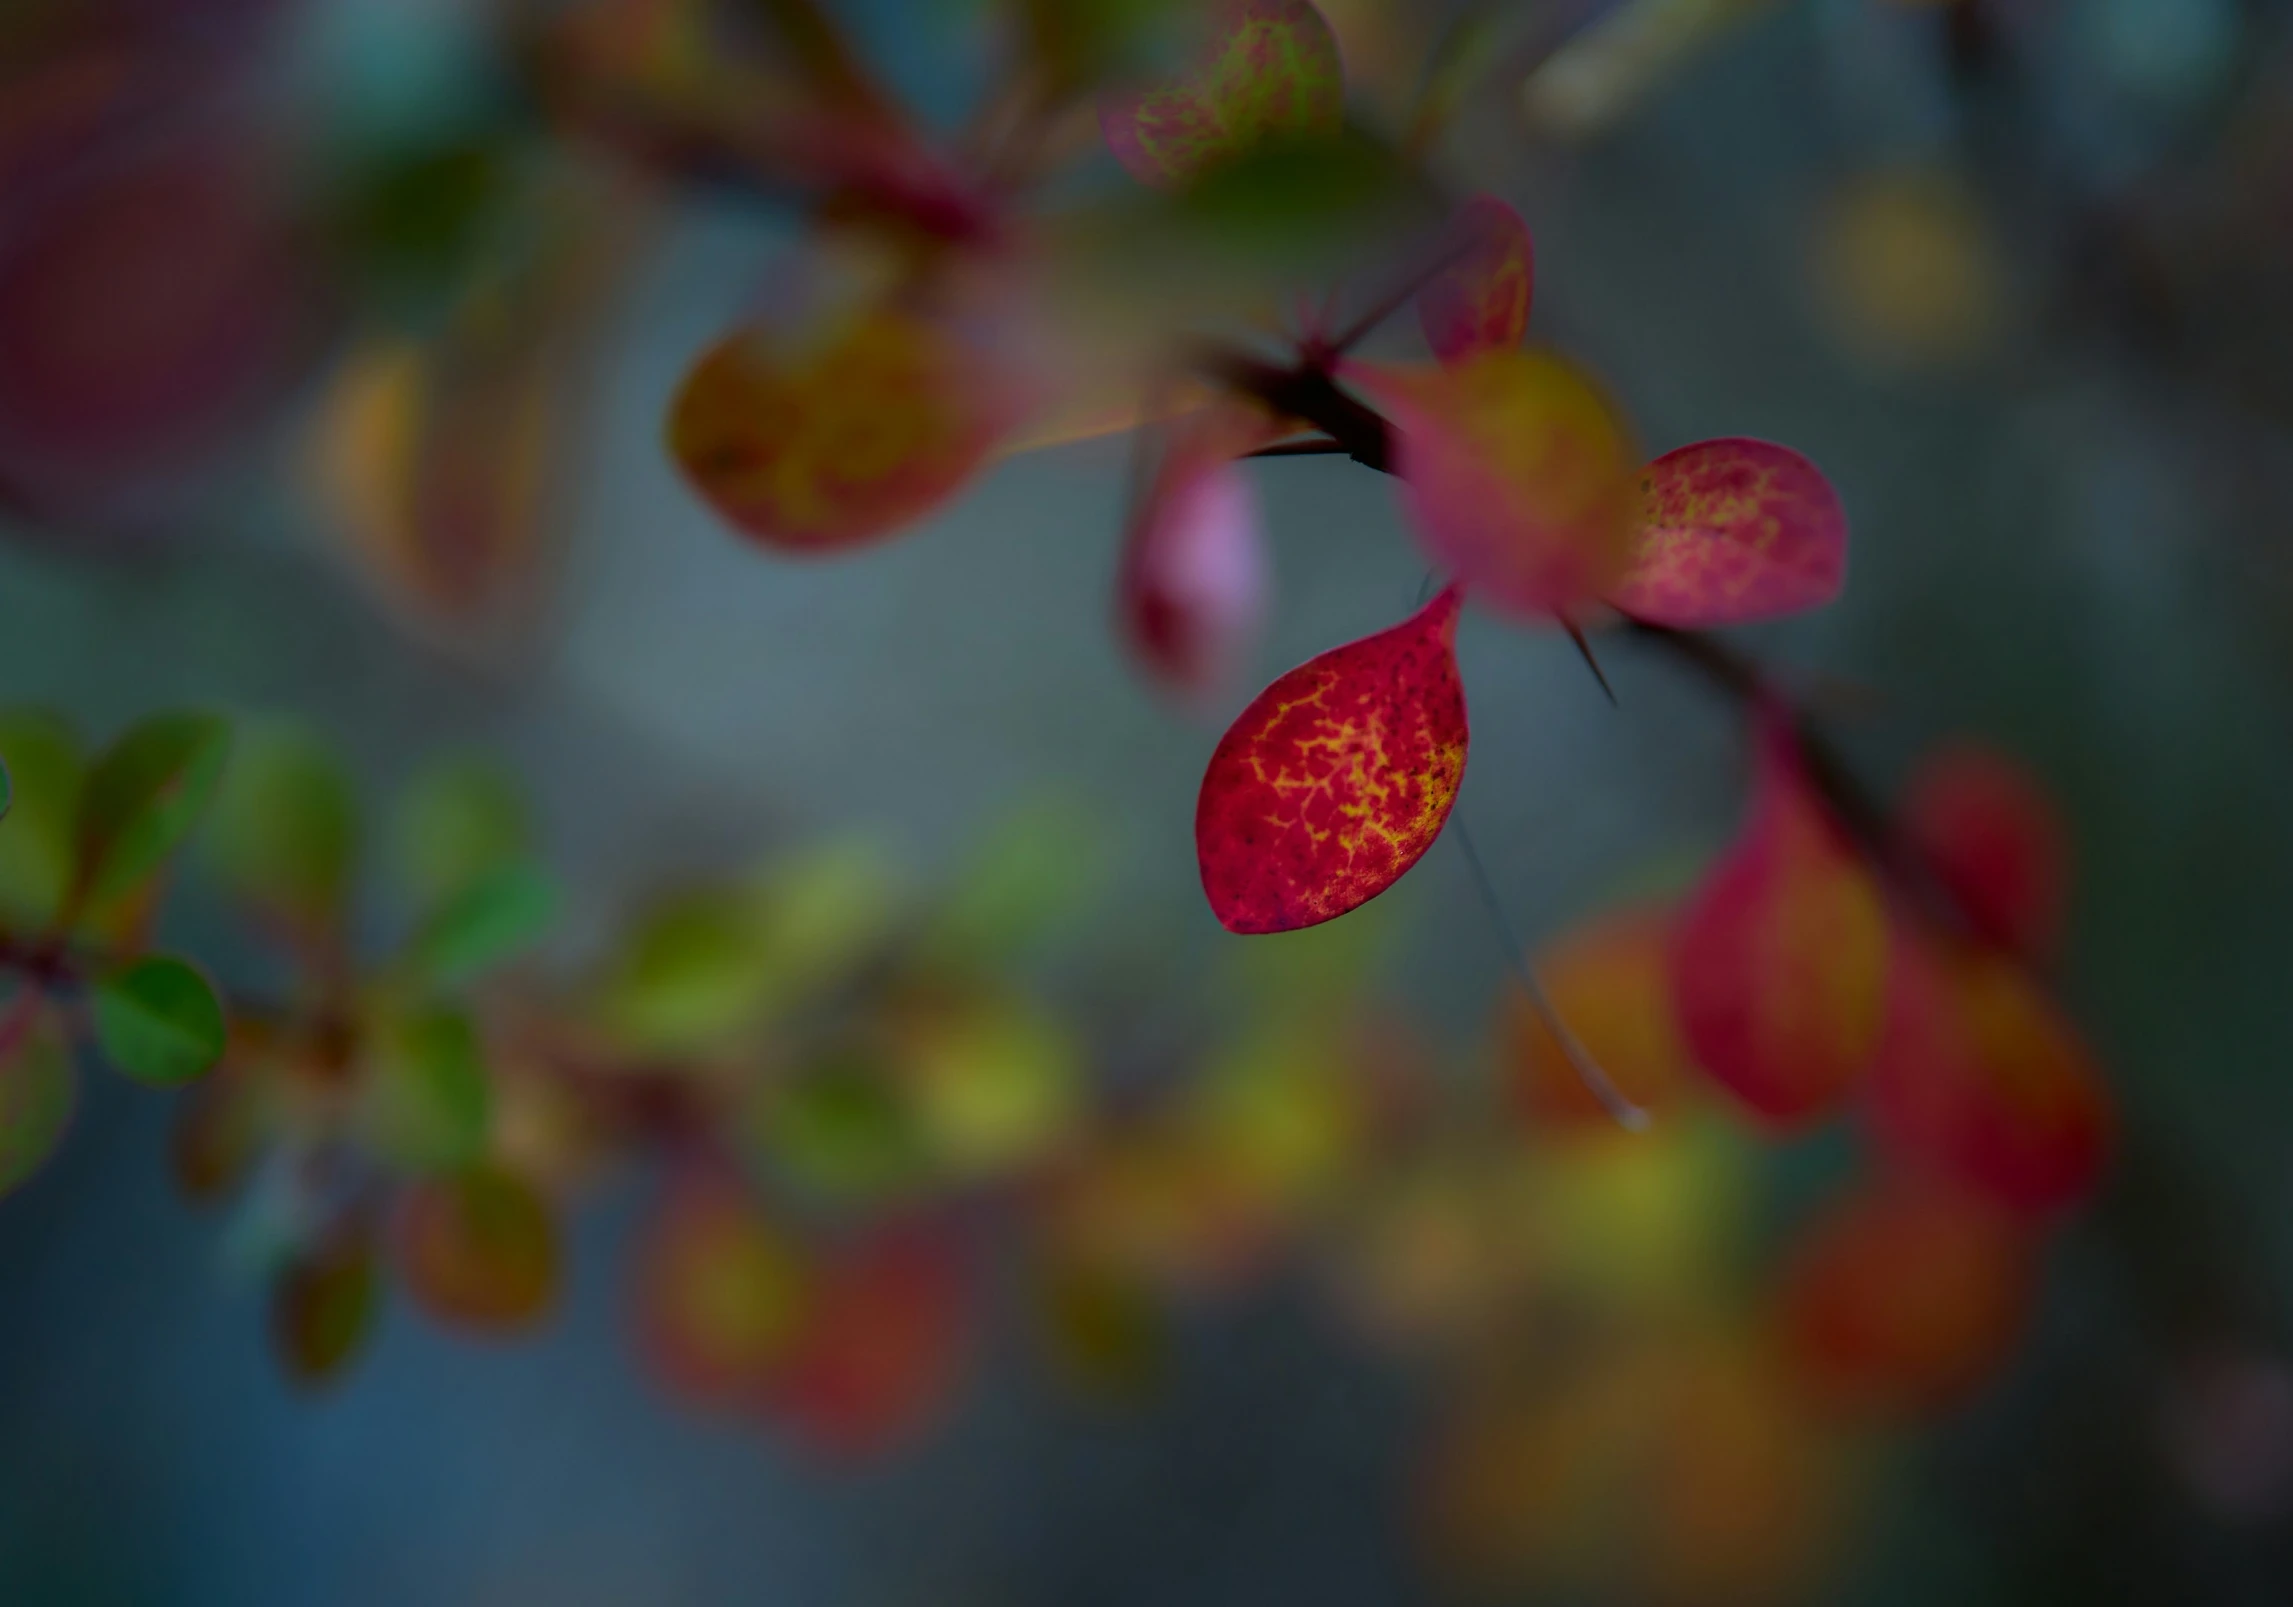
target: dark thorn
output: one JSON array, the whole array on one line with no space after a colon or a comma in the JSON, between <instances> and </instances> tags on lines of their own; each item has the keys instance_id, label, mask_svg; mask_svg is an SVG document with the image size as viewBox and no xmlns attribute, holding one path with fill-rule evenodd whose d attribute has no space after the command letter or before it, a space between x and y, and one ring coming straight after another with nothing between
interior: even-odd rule
<instances>
[{"instance_id":1,"label":"dark thorn","mask_svg":"<svg viewBox=\"0 0 2293 1607\"><path fill-rule=\"evenodd\" d=\"M1574 644L1612 706L1616 706L1619 701L1581 628L1574 621L1563 618L1560 623Z\"/></svg>"}]
</instances>

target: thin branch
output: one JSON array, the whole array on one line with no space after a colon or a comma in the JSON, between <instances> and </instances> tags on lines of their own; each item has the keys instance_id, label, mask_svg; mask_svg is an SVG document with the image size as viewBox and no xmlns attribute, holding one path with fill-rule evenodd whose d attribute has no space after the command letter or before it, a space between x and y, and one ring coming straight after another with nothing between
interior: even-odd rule
<instances>
[{"instance_id":1,"label":"thin branch","mask_svg":"<svg viewBox=\"0 0 2293 1607\"><path fill-rule=\"evenodd\" d=\"M1348 448L1341 442L1325 437L1278 443L1243 454L1244 458L1269 458L1335 456L1349 455Z\"/></svg>"}]
</instances>

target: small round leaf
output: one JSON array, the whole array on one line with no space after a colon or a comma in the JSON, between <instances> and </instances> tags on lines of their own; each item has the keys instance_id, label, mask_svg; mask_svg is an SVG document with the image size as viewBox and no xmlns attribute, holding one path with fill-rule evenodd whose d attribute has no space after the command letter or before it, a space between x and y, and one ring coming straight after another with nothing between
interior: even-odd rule
<instances>
[{"instance_id":1,"label":"small round leaf","mask_svg":"<svg viewBox=\"0 0 2293 1607\"><path fill-rule=\"evenodd\" d=\"M97 1042L108 1059L127 1075L157 1086L175 1086L203 1076L219 1062L227 1042L224 1012L210 984L193 966L173 957L153 956L135 962L99 981L92 992L92 1006Z\"/></svg>"}]
</instances>

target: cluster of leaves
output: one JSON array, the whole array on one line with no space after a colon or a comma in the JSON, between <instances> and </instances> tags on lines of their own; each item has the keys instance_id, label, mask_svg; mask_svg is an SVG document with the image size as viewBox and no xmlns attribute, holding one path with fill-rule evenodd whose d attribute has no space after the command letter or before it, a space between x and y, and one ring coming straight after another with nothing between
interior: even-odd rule
<instances>
[{"instance_id":1,"label":"cluster of leaves","mask_svg":"<svg viewBox=\"0 0 2293 1607\"><path fill-rule=\"evenodd\" d=\"M225 1015L209 982L191 962L146 949L152 914L169 861L195 824L224 764L229 732L223 720L199 712L162 715L138 724L91 757L66 722L23 710L0 718L0 753L6 754L5 831L0 852L0 953L10 992L0 1011L0 1191L11 1189L37 1169L60 1141L74 1105L75 1061L90 1047L127 1076L160 1087L180 1086L208 1072L224 1052Z\"/></svg>"}]
</instances>

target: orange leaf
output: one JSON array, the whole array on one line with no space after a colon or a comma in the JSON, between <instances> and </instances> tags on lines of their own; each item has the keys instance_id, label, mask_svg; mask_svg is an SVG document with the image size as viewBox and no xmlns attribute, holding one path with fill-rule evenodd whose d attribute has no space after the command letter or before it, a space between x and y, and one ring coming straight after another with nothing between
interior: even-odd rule
<instances>
[{"instance_id":1,"label":"orange leaf","mask_svg":"<svg viewBox=\"0 0 2293 1607\"><path fill-rule=\"evenodd\" d=\"M1669 960L1673 920L1668 910L1639 907L1612 912L1564 936L1537 956L1533 965L1557 1015L1624 1096L1643 1110L1659 1110L1678 1100L1685 1057L1672 1016ZM1614 1121L1523 992L1508 992L1501 1025L1507 1071L1515 1103L1539 1126L1614 1126Z\"/></svg>"},{"instance_id":2,"label":"orange leaf","mask_svg":"<svg viewBox=\"0 0 2293 1607\"><path fill-rule=\"evenodd\" d=\"M425 1179L411 1185L401 1201L397 1223L398 1262L411 1294L435 1318L466 1331L502 1335L530 1328L547 1314L557 1295L560 1256L555 1222L546 1204L515 1174L482 1166L453 1176Z\"/></svg>"},{"instance_id":3,"label":"orange leaf","mask_svg":"<svg viewBox=\"0 0 2293 1607\"><path fill-rule=\"evenodd\" d=\"M1682 916L1672 953L1674 1002L1684 1039L1695 1061L1767 1124L1780 1128L1801 1126L1832 1109L1873 1058L1884 1016L1887 938L1882 898L1870 874L1807 781L1789 733L1770 717L1758 736L1759 769L1751 812L1741 836L1712 870Z\"/></svg>"},{"instance_id":4,"label":"orange leaf","mask_svg":"<svg viewBox=\"0 0 2293 1607\"><path fill-rule=\"evenodd\" d=\"M793 341L761 325L746 326L713 346L687 377L672 407L670 448L694 485L725 518L766 545L794 553L828 553L881 537L930 513L962 487L987 458L1011 414L1010 399L963 340L947 325L896 307L879 306L841 320L814 338Z\"/></svg>"},{"instance_id":5,"label":"orange leaf","mask_svg":"<svg viewBox=\"0 0 2293 1607\"><path fill-rule=\"evenodd\" d=\"M1320 655L1276 680L1233 722L1214 752L1199 795L1195 837L1205 890L1221 924L1238 933L1270 933L1311 926L1346 913L1392 886L1431 846L1448 818L1464 773L1470 731L1453 646L1461 599L1453 587L1398 626Z\"/></svg>"},{"instance_id":6,"label":"orange leaf","mask_svg":"<svg viewBox=\"0 0 2293 1607\"><path fill-rule=\"evenodd\" d=\"M1957 1404L1986 1381L2009 1356L2029 1313L2037 1268L2029 1231L1959 1191L1909 1179L1889 1179L1828 1207L1792 1259L1783 1297L1785 1322L1800 1374L1825 1396L1853 1409L1886 1413L1935 1411Z\"/></svg>"},{"instance_id":7,"label":"orange leaf","mask_svg":"<svg viewBox=\"0 0 2293 1607\"><path fill-rule=\"evenodd\" d=\"M1565 616L1596 601L1623 578L1631 555L1638 458L1623 422L1594 385L1576 368L1550 352L1505 350L1482 352L1446 369L1349 363L1343 374L1385 410L1396 431L1395 467L1414 529L1428 556L1497 609L1516 614Z\"/></svg>"}]
</instances>

